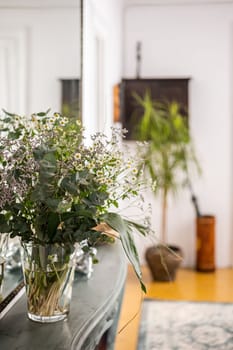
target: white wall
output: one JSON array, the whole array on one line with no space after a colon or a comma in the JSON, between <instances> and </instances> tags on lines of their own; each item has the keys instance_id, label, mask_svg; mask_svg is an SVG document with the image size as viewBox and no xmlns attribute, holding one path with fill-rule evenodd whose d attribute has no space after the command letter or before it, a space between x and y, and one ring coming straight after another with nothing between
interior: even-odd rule
<instances>
[{"instance_id":1,"label":"white wall","mask_svg":"<svg viewBox=\"0 0 233 350\"><path fill-rule=\"evenodd\" d=\"M84 2L84 51L83 88L83 122L88 134L92 133L98 130L108 132L109 128L112 124L113 118L113 86L120 81L122 74L122 1L108 0L90 0ZM102 63L99 71L100 75L100 87L97 81L98 65L98 61L96 49L96 39L98 39L103 49L102 56L100 60ZM99 113L97 112L100 106Z\"/></svg>"},{"instance_id":2,"label":"white wall","mask_svg":"<svg viewBox=\"0 0 233 350\"><path fill-rule=\"evenodd\" d=\"M1 108L5 108L14 112L26 114L43 110L50 108L54 111L59 111L61 103L61 87L60 78L78 78L80 74L80 9L77 2L66 7L60 5L63 3L60 0L58 8L55 1L47 3L48 7L44 6L42 8L37 0L32 3L21 1L19 5L24 5L23 8L17 7L17 3L8 3L13 6L7 7L2 0L0 1L0 39L2 42L1 49L7 56L7 64L3 68L5 72L8 70L8 75L11 85L5 87L7 94L4 99L0 100ZM14 46L12 51L7 50L10 42ZM10 79L9 73L15 72L14 76ZM7 45L3 44L7 37ZM19 33L21 33L22 39L19 38ZM5 89L4 88L1 83L1 89ZM22 97L18 98L21 93Z\"/></svg>"},{"instance_id":3,"label":"white wall","mask_svg":"<svg viewBox=\"0 0 233 350\"><path fill-rule=\"evenodd\" d=\"M232 216L232 153L233 148L232 139L232 98L233 94L232 85L232 77L233 57L232 53L233 41L233 4L213 5L185 5L184 4L163 6L160 0L160 6L153 5L147 6L141 1L141 6L134 6L130 0L131 5L125 8L124 27L123 76L128 78L135 77L136 66L135 57L135 49L137 40L142 42L142 77L191 77L190 90L190 126L204 175L193 183L200 205L203 214L210 213L216 215L217 224L216 229L216 263L219 268L231 265L233 253L232 232L233 227ZM189 266L194 266L195 258L195 216L188 193L184 193L174 200L170 199L168 231L169 243L176 243L183 248L185 256L184 265ZM153 223L155 230L159 232L160 222L159 203L153 200ZM141 256L145 253L141 250Z\"/></svg>"}]
</instances>

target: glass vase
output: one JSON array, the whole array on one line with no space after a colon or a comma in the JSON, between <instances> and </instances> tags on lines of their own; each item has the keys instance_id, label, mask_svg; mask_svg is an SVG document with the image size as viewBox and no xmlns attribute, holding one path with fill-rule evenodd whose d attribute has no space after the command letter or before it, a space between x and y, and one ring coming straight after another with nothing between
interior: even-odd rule
<instances>
[{"instance_id":1,"label":"glass vase","mask_svg":"<svg viewBox=\"0 0 233 350\"><path fill-rule=\"evenodd\" d=\"M7 253L8 247L9 233L0 233L0 258L1 256L4 260L5 258Z\"/></svg>"},{"instance_id":2,"label":"glass vase","mask_svg":"<svg viewBox=\"0 0 233 350\"><path fill-rule=\"evenodd\" d=\"M21 254L20 256L21 247L20 240L16 237L12 239L10 237L8 240L7 249L5 254L5 258L6 262L5 263L5 269L9 271L12 271L21 268Z\"/></svg>"},{"instance_id":3,"label":"glass vase","mask_svg":"<svg viewBox=\"0 0 233 350\"><path fill-rule=\"evenodd\" d=\"M6 260L6 255L8 248L8 244L9 234L7 233L0 233L0 302L1 302L3 298L2 294L4 277L5 264Z\"/></svg>"},{"instance_id":4,"label":"glass vase","mask_svg":"<svg viewBox=\"0 0 233 350\"><path fill-rule=\"evenodd\" d=\"M69 248L54 244L41 245L31 243L23 244L23 268L27 299L28 315L29 319L37 322L48 323L55 322L66 319L68 315L72 293L72 289L74 277L76 259L74 250Z\"/></svg>"},{"instance_id":5,"label":"glass vase","mask_svg":"<svg viewBox=\"0 0 233 350\"><path fill-rule=\"evenodd\" d=\"M97 253L97 249L93 247L89 248L89 250L87 251L83 250L81 245L79 245L77 246L76 255L76 266L75 268L76 272L83 276L84 276L84 278L88 279L91 277L94 270L93 267L93 260L95 257Z\"/></svg>"}]
</instances>

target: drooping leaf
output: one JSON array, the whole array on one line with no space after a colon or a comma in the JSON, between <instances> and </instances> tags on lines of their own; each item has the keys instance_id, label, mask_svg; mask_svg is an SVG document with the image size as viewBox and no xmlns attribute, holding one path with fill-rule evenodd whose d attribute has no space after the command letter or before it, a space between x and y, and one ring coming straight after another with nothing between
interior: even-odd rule
<instances>
[{"instance_id":1,"label":"drooping leaf","mask_svg":"<svg viewBox=\"0 0 233 350\"><path fill-rule=\"evenodd\" d=\"M146 293L146 288L142 281L142 274L141 272L139 259L136 247L133 239L131 225L128 224L121 216L116 213L106 213L103 217L105 222L116 231L120 234L120 239L125 253L133 267L136 274L139 280L141 285L141 289ZM135 225L135 229L137 230L137 228Z\"/></svg>"},{"instance_id":2,"label":"drooping leaf","mask_svg":"<svg viewBox=\"0 0 233 350\"><path fill-rule=\"evenodd\" d=\"M135 229L141 234L144 236L146 236L148 232L147 231L147 227L138 223L136 223L136 222L124 219L124 220L127 224L127 225L131 226Z\"/></svg>"}]
</instances>

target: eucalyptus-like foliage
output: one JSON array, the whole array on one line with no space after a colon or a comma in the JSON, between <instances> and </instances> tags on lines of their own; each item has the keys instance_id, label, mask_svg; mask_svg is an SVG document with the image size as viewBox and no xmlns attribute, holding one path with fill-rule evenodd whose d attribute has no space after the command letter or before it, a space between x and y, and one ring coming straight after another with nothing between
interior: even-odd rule
<instances>
[{"instance_id":1,"label":"eucalyptus-like foliage","mask_svg":"<svg viewBox=\"0 0 233 350\"><path fill-rule=\"evenodd\" d=\"M134 132L138 140L143 141L148 141L145 145L144 150L140 149L139 153L144 159L144 166L151 178L156 184L154 187L154 193L162 192L163 203L162 204L162 240L166 242L166 228L167 196L170 192L176 193L177 190L186 185L189 180L189 173L188 168L193 164L196 169L200 170L195 153L188 125L188 118L181 115L180 110L180 106L177 102L165 103L161 103L153 101L148 91L143 98L135 94L134 96L137 102L143 109L143 115Z\"/></svg>"}]
</instances>

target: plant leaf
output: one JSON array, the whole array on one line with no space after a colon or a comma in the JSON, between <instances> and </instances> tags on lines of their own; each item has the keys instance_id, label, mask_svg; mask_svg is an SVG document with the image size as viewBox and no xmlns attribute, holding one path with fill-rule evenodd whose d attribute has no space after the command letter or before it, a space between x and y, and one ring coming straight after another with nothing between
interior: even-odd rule
<instances>
[{"instance_id":1,"label":"plant leaf","mask_svg":"<svg viewBox=\"0 0 233 350\"><path fill-rule=\"evenodd\" d=\"M107 213L103 215L104 219L105 222L116 231L120 233L120 239L125 253L133 267L136 274L139 280L141 285L141 289L146 293L146 288L142 281L142 274L141 272L139 259L136 247L133 238L132 234L132 230L129 224L119 215L115 213ZM134 228L137 230L137 227ZM131 224L132 226L132 221Z\"/></svg>"},{"instance_id":2,"label":"plant leaf","mask_svg":"<svg viewBox=\"0 0 233 350\"><path fill-rule=\"evenodd\" d=\"M14 113L7 112L6 110L2 108L2 111L7 115L13 117L17 115Z\"/></svg>"},{"instance_id":3,"label":"plant leaf","mask_svg":"<svg viewBox=\"0 0 233 350\"><path fill-rule=\"evenodd\" d=\"M60 216L56 213L51 212L50 214L49 212L48 219L48 230L49 238L51 239L55 234L58 226L60 222L59 217Z\"/></svg>"},{"instance_id":4,"label":"plant leaf","mask_svg":"<svg viewBox=\"0 0 233 350\"><path fill-rule=\"evenodd\" d=\"M46 116L49 110L46 112L41 112L34 114L37 116L42 117Z\"/></svg>"}]
</instances>

